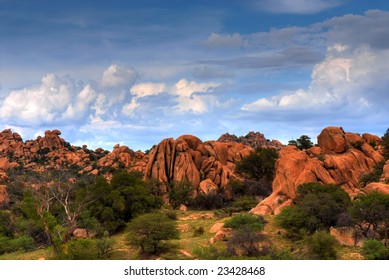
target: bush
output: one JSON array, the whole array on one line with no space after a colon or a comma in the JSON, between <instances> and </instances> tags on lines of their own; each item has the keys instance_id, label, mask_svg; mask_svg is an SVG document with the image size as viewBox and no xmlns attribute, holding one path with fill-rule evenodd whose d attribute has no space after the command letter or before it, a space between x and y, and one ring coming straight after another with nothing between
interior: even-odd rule
<instances>
[{"instance_id":1,"label":"bush","mask_svg":"<svg viewBox=\"0 0 389 280\"><path fill-rule=\"evenodd\" d=\"M193 250L193 254L199 259L204 260L225 260L229 258L230 256L227 252L227 251L219 249L212 245L208 246L202 247L198 247Z\"/></svg>"},{"instance_id":2,"label":"bush","mask_svg":"<svg viewBox=\"0 0 389 280\"><path fill-rule=\"evenodd\" d=\"M35 242L33 238L29 236L26 236L24 235L10 241L10 245L13 251L23 251L25 252L33 250L35 247Z\"/></svg>"},{"instance_id":3,"label":"bush","mask_svg":"<svg viewBox=\"0 0 389 280\"><path fill-rule=\"evenodd\" d=\"M264 237L251 227L248 228L245 226L236 230L228 241L227 246L227 250L231 255L238 256L257 257L261 255L265 255L269 252L267 246L260 248L258 242L263 241Z\"/></svg>"},{"instance_id":4,"label":"bush","mask_svg":"<svg viewBox=\"0 0 389 280\"><path fill-rule=\"evenodd\" d=\"M330 226L335 226L342 214L347 212L347 208L351 205L350 197L339 187L331 185L322 185L318 183L308 183L299 186L297 189L297 193L294 206L284 208L280 214L276 218L278 225L288 230L289 235L297 238L301 237L303 232L313 233L318 230L329 230Z\"/></svg>"},{"instance_id":5,"label":"bush","mask_svg":"<svg viewBox=\"0 0 389 280\"><path fill-rule=\"evenodd\" d=\"M205 227L199 226L201 227L196 227L194 231L193 236L196 237L203 235L205 231L204 228Z\"/></svg>"},{"instance_id":6,"label":"bush","mask_svg":"<svg viewBox=\"0 0 389 280\"><path fill-rule=\"evenodd\" d=\"M208 210L219 209L223 207L224 206L224 202L222 196L219 194L208 194L208 195L200 193L200 194L195 197L190 203L190 206L196 209L201 210Z\"/></svg>"},{"instance_id":7,"label":"bush","mask_svg":"<svg viewBox=\"0 0 389 280\"><path fill-rule=\"evenodd\" d=\"M74 260L94 260L98 259L99 254L96 242L97 241L92 239L88 238L86 239L72 240L68 242L68 250L66 256L66 258Z\"/></svg>"},{"instance_id":8,"label":"bush","mask_svg":"<svg viewBox=\"0 0 389 280\"><path fill-rule=\"evenodd\" d=\"M107 237L109 236L107 234L106 236L100 239L97 239L96 244L99 258L103 258L105 256L113 250L114 240L113 240Z\"/></svg>"},{"instance_id":9,"label":"bush","mask_svg":"<svg viewBox=\"0 0 389 280\"><path fill-rule=\"evenodd\" d=\"M362 252L362 253L365 258L365 259L372 260L388 260L389 258L389 249L383 244L379 241L375 240L368 240L363 243Z\"/></svg>"},{"instance_id":10,"label":"bush","mask_svg":"<svg viewBox=\"0 0 389 280\"><path fill-rule=\"evenodd\" d=\"M232 204L232 208L233 210L238 212L241 211L246 211L250 210L255 207L258 203L254 197L252 196L240 196L242 197L238 197Z\"/></svg>"},{"instance_id":11,"label":"bush","mask_svg":"<svg viewBox=\"0 0 389 280\"><path fill-rule=\"evenodd\" d=\"M224 223L224 227L226 228L230 228L238 230L239 229L244 229L249 230L260 231L263 229L265 222L264 218L261 216L254 215L248 214L241 214L232 217Z\"/></svg>"},{"instance_id":12,"label":"bush","mask_svg":"<svg viewBox=\"0 0 389 280\"><path fill-rule=\"evenodd\" d=\"M308 259L321 260L331 260L336 259L337 255L336 252L336 248L337 242L335 238L328 233L324 231L319 231L306 238L305 242L307 249L307 255Z\"/></svg>"},{"instance_id":13,"label":"bush","mask_svg":"<svg viewBox=\"0 0 389 280\"><path fill-rule=\"evenodd\" d=\"M0 236L0 255L8 252L12 251L12 248L10 244L11 238L4 236Z\"/></svg>"},{"instance_id":14,"label":"bush","mask_svg":"<svg viewBox=\"0 0 389 280\"><path fill-rule=\"evenodd\" d=\"M129 223L128 227L129 231L128 239L130 244L140 248L142 254L151 255L158 254L165 250L169 248L169 244L166 241L179 238L179 233L176 227L175 222L168 219L165 215L158 213L151 213L139 216Z\"/></svg>"},{"instance_id":15,"label":"bush","mask_svg":"<svg viewBox=\"0 0 389 280\"><path fill-rule=\"evenodd\" d=\"M362 183L364 187L365 186L370 183L373 182L379 182L383 173L383 168L385 164L385 161L381 161L376 165L371 173L365 174L359 179L359 183Z\"/></svg>"}]
</instances>

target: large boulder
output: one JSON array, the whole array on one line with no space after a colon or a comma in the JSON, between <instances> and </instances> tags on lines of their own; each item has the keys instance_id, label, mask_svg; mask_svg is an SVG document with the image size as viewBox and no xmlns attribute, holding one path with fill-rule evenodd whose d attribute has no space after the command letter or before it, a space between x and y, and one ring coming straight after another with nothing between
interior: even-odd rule
<instances>
[{"instance_id":1,"label":"large boulder","mask_svg":"<svg viewBox=\"0 0 389 280\"><path fill-rule=\"evenodd\" d=\"M345 134L344 130L340 127L326 127L321 133L318 137L318 144L322 150L323 154L337 153L341 153L345 152L347 148Z\"/></svg>"}]
</instances>

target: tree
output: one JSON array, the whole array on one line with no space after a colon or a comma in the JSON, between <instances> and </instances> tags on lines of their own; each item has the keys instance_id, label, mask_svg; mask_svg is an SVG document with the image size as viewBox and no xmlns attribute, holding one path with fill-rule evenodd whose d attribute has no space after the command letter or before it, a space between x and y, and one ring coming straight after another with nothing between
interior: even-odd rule
<instances>
[{"instance_id":1,"label":"tree","mask_svg":"<svg viewBox=\"0 0 389 280\"><path fill-rule=\"evenodd\" d=\"M114 233L125 227L125 223L137 216L161 207L163 203L161 198L153 195L143 179L141 174L137 172L129 172L122 171L112 176L111 184L102 177L97 178L96 182L91 188L91 192L99 196L82 214L82 221L84 225L90 226L98 229L100 236L105 230L110 233Z\"/></svg>"},{"instance_id":2,"label":"tree","mask_svg":"<svg viewBox=\"0 0 389 280\"><path fill-rule=\"evenodd\" d=\"M181 204L188 205L192 203L193 201L193 193L195 189L190 181L188 181L184 180L179 182L175 181L170 184L169 189L169 201L172 206L174 209L178 208Z\"/></svg>"},{"instance_id":3,"label":"tree","mask_svg":"<svg viewBox=\"0 0 389 280\"><path fill-rule=\"evenodd\" d=\"M241 160L236 166L236 170L242 173L245 178L243 184L237 184L233 182L231 184L232 189L236 195L243 195L241 194L267 196L271 194L272 184L275 174L275 163L278 157L277 151L275 149L267 148L263 148L259 147L252 152L246 157Z\"/></svg>"},{"instance_id":4,"label":"tree","mask_svg":"<svg viewBox=\"0 0 389 280\"><path fill-rule=\"evenodd\" d=\"M309 148L313 147L313 142L312 142L310 137L306 135L302 135L301 137L296 140L290 140L288 143L288 145L293 145L297 147L297 148L301 150L305 149L309 149Z\"/></svg>"},{"instance_id":5,"label":"tree","mask_svg":"<svg viewBox=\"0 0 389 280\"><path fill-rule=\"evenodd\" d=\"M155 255L161 252L168 247L166 241L179 238L179 233L176 227L175 222L171 220L166 216L162 214L158 213L149 213L139 216L131 221L128 226L129 232L128 239L130 244L140 248L142 254L151 255Z\"/></svg>"},{"instance_id":6,"label":"tree","mask_svg":"<svg viewBox=\"0 0 389 280\"><path fill-rule=\"evenodd\" d=\"M294 200L295 205L285 208L276 218L279 225L288 230L292 237L301 237L301 230L305 230L309 233L312 233L318 230L329 230L331 227L336 225L338 220L351 204L349 196L340 187L332 185L322 185L319 183L308 183L298 186L296 196Z\"/></svg>"},{"instance_id":7,"label":"tree","mask_svg":"<svg viewBox=\"0 0 389 280\"><path fill-rule=\"evenodd\" d=\"M351 217L356 225L365 237L369 237L370 231L373 231L373 237L378 231L381 226L384 230L384 238L387 239L387 233L389 225L389 195L377 192L373 192L366 195L361 195L357 197L349 211Z\"/></svg>"},{"instance_id":8,"label":"tree","mask_svg":"<svg viewBox=\"0 0 389 280\"><path fill-rule=\"evenodd\" d=\"M237 165L237 171L241 172L245 175L250 179L260 180L265 179L269 181L272 181L274 177L275 167L275 163L278 156L276 149L266 148L262 148L260 147L254 150L256 151L250 153L247 157L243 158Z\"/></svg>"}]
</instances>

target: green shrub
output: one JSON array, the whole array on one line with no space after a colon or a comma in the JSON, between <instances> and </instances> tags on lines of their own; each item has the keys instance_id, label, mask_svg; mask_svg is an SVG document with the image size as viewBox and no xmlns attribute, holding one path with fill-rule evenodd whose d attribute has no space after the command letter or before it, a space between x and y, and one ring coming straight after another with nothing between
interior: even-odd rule
<instances>
[{"instance_id":1,"label":"green shrub","mask_svg":"<svg viewBox=\"0 0 389 280\"><path fill-rule=\"evenodd\" d=\"M109 236L107 234L105 237L96 240L96 244L99 258L103 258L109 253L113 250L114 240L113 240L107 237Z\"/></svg>"},{"instance_id":2,"label":"green shrub","mask_svg":"<svg viewBox=\"0 0 389 280\"><path fill-rule=\"evenodd\" d=\"M92 239L88 238L86 239L72 240L68 242L67 246L68 246L67 256L65 256L69 259L76 260L94 260L98 259L99 254L96 242L97 241Z\"/></svg>"},{"instance_id":3,"label":"green shrub","mask_svg":"<svg viewBox=\"0 0 389 280\"><path fill-rule=\"evenodd\" d=\"M258 203L254 197L252 196L245 196L247 195L239 197L232 203L232 208L236 211L246 211L250 210L255 207Z\"/></svg>"},{"instance_id":4,"label":"green shrub","mask_svg":"<svg viewBox=\"0 0 389 280\"><path fill-rule=\"evenodd\" d=\"M324 231L317 231L313 235L306 237L305 242L307 250L307 258L317 260L331 260L336 259L337 255L336 252L336 248L337 242L335 238L328 233Z\"/></svg>"},{"instance_id":5,"label":"green shrub","mask_svg":"<svg viewBox=\"0 0 389 280\"><path fill-rule=\"evenodd\" d=\"M238 230L243 229L258 231L260 231L263 229L265 222L264 218L261 216L254 215L248 214L241 214L232 217L224 223L224 227Z\"/></svg>"},{"instance_id":6,"label":"green shrub","mask_svg":"<svg viewBox=\"0 0 389 280\"><path fill-rule=\"evenodd\" d=\"M190 206L198 210L208 210L219 209L223 207L224 206L224 202L222 196L219 194L205 194L201 193L195 197L190 203Z\"/></svg>"},{"instance_id":7,"label":"green shrub","mask_svg":"<svg viewBox=\"0 0 389 280\"><path fill-rule=\"evenodd\" d=\"M25 251L25 252L33 250L35 247L35 242L33 238L29 236L26 236L24 235L10 241L10 245L13 251Z\"/></svg>"},{"instance_id":8,"label":"green shrub","mask_svg":"<svg viewBox=\"0 0 389 280\"><path fill-rule=\"evenodd\" d=\"M376 165L371 173L366 174L362 175L360 179L359 178L359 183L362 183L364 187L365 186L370 183L373 182L379 182L383 173L383 168L385 164L385 161L381 161Z\"/></svg>"},{"instance_id":9,"label":"green shrub","mask_svg":"<svg viewBox=\"0 0 389 280\"><path fill-rule=\"evenodd\" d=\"M307 232L311 234L318 230L329 230L331 226L335 226L340 216L347 211L347 209L351 204L348 194L339 187L331 185L322 185L319 183L309 183L298 186L296 198L294 200L295 206L285 207L276 218L278 225L286 229L291 237L300 238L303 232Z\"/></svg>"},{"instance_id":10,"label":"green shrub","mask_svg":"<svg viewBox=\"0 0 389 280\"><path fill-rule=\"evenodd\" d=\"M379 241L375 240L368 240L363 243L362 252L362 253L365 258L365 259L372 260L388 260L389 258L389 249L383 244Z\"/></svg>"},{"instance_id":11,"label":"green shrub","mask_svg":"<svg viewBox=\"0 0 389 280\"><path fill-rule=\"evenodd\" d=\"M196 227L194 230L193 236L196 237L203 235L205 231L203 226L198 226L200 227Z\"/></svg>"},{"instance_id":12,"label":"green shrub","mask_svg":"<svg viewBox=\"0 0 389 280\"><path fill-rule=\"evenodd\" d=\"M213 245L209 245L211 246L199 247L198 247L193 250L193 254L199 259L204 260L225 260L229 258L230 256L227 252L227 251L217 248Z\"/></svg>"},{"instance_id":13,"label":"green shrub","mask_svg":"<svg viewBox=\"0 0 389 280\"><path fill-rule=\"evenodd\" d=\"M2 254L12 251L12 246L10 244L11 238L4 236L0 236L0 254Z\"/></svg>"}]
</instances>

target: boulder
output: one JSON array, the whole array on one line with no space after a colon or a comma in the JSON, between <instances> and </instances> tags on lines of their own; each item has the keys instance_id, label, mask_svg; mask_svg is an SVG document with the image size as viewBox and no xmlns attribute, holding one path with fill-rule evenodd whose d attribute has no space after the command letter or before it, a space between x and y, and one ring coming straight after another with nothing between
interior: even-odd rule
<instances>
[{"instance_id":1,"label":"boulder","mask_svg":"<svg viewBox=\"0 0 389 280\"><path fill-rule=\"evenodd\" d=\"M332 153L337 153L337 154L345 152L347 148L346 144L346 140L344 130L340 127L326 127L321 133L318 137L318 144L319 146L322 150L322 152L327 154Z\"/></svg>"},{"instance_id":2,"label":"boulder","mask_svg":"<svg viewBox=\"0 0 389 280\"><path fill-rule=\"evenodd\" d=\"M218 187L212 180L208 179L207 179L203 181L202 181L199 186L199 191L206 195L208 195L217 194L218 188Z\"/></svg>"},{"instance_id":3,"label":"boulder","mask_svg":"<svg viewBox=\"0 0 389 280\"><path fill-rule=\"evenodd\" d=\"M88 234L87 229L83 228L78 228L73 231L73 236L77 239L84 239L88 238Z\"/></svg>"},{"instance_id":4,"label":"boulder","mask_svg":"<svg viewBox=\"0 0 389 280\"><path fill-rule=\"evenodd\" d=\"M224 223L218 222L220 223L216 223L210 228L209 232L211 233L215 233L223 229Z\"/></svg>"},{"instance_id":5,"label":"boulder","mask_svg":"<svg viewBox=\"0 0 389 280\"><path fill-rule=\"evenodd\" d=\"M377 191L385 194L389 194L389 184L381 183L377 182L373 182L366 185L366 187L362 190L366 193L369 193Z\"/></svg>"}]
</instances>

